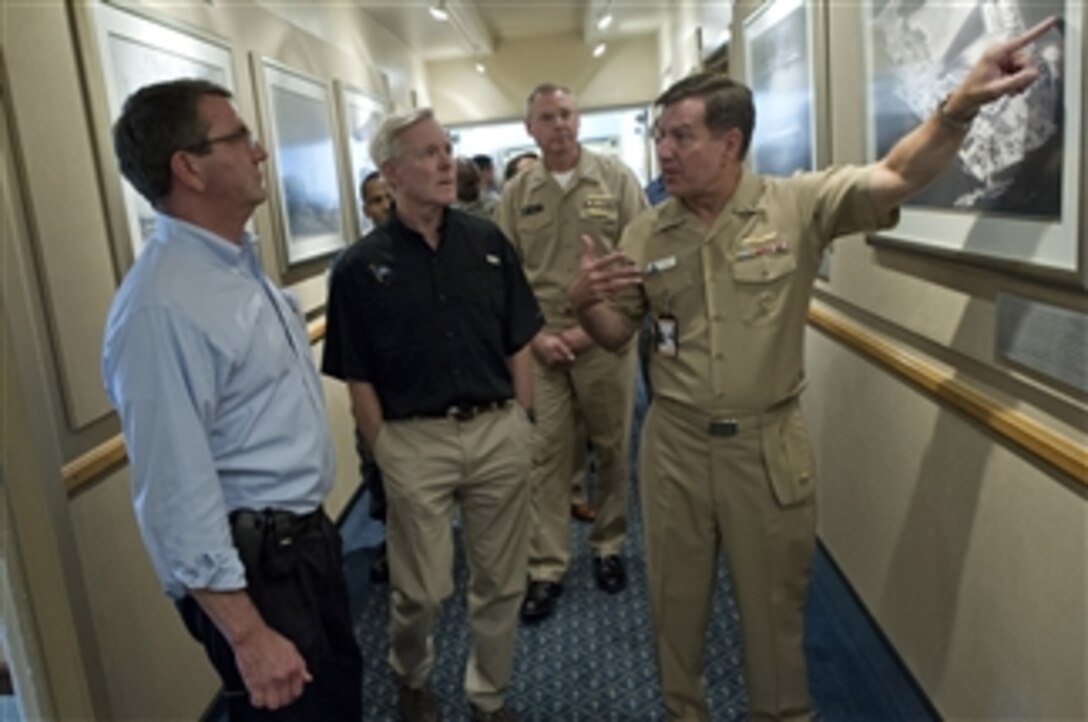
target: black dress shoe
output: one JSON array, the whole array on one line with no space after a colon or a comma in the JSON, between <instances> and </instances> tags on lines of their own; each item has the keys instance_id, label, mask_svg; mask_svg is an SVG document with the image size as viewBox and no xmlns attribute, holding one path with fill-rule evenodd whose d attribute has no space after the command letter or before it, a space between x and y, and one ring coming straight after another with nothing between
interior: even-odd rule
<instances>
[{"instance_id":1,"label":"black dress shoe","mask_svg":"<svg viewBox=\"0 0 1088 722\"><path fill-rule=\"evenodd\" d=\"M556 605L556 601L562 592L562 584L558 582L540 581L530 581L521 609L520 615L522 620L530 623L543 620L552 614Z\"/></svg>"},{"instance_id":2,"label":"black dress shoe","mask_svg":"<svg viewBox=\"0 0 1088 722\"><path fill-rule=\"evenodd\" d=\"M383 584L389 581L389 572L387 550L386 544L382 543L378 548L369 566L369 578L371 583L376 584Z\"/></svg>"},{"instance_id":3,"label":"black dress shoe","mask_svg":"<svg viewBox=\"0 0 1088 722\"><path fill-rule=\"evenodd\" d=\"M594 572L598 588L610 594L618 593L626 587L626 573L621 558L616 555L607 556L594 558Z\"/></svg>"},{"instance_id":4,"label":"black dress shoe","mask_svg":"<svg viewBox=\"0 0 1088 722\"><path fill-rule=\"evenodd\" d=\"M519 718L508 707L504 706L495 711L487 712L470 703L470 719L474 722L519 722Z\"/></svg>"}]
</instances>

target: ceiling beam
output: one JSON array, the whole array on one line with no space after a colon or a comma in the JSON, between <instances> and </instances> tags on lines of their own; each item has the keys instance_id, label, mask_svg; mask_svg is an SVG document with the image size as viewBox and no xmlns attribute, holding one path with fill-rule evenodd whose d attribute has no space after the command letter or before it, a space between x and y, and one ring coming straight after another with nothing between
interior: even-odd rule
<instances>
[{"instance_id":1,"label":"ceiling beam","mask_svg":"<svg viewBox=\"0 0 1088 722\"><path fill-rule=\"evenodd\" d=\"M607 10L613 10L612 6L612 0L587 0L583 17L582 37L583 41L586 45L592 45L604 36L601 31L597 29L597 22L601 15ZM613 21L613 29L616 21L614 16Z\"/></svg>"},{"instance_id":2,"label":"ceiling beam","mask_svg":"<svg viewBox=\"0 0 1088 722\"><path fill-rule=\"evenodd\" d=\"M462 0L447 0L446 9L449 14L449 21L474 56L483 56L493 54L495 42L485 22L473 3Z\"/></svg>"}]
</instances>

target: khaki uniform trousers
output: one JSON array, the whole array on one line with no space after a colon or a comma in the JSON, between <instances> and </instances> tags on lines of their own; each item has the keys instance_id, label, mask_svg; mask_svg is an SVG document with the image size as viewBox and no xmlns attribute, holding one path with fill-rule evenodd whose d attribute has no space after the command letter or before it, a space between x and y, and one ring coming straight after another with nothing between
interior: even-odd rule
<instances>
[{"instance_id":1,"label":"khaki uniform trousers","mask_svg":"<svg viewBox=\"0 0 1088 722\"><path fill-rule=\"evenodd\" d=\"M413 688L424 685L434 664L433 628L444 599L454 591L452 572L454 551L451 528L454 503L459 502L470 575L468 609L473 645L464 680L468 700L487 712L500 708L510 681L520 603L525 591L529 492L528 484L531 425L522 408L512 402L503 409L483 413L468 421L439 418L386 422L381 428L374 451L384 476L388 507L386 529L391 591L390 660L393 670Z\"/></svg>"},{"instance_id":2,"label":"khaki uniform trousers","mask_svg":"<svg viewBox=\"0 0 1088 722\"><path fill-rule=\"evenodd\" d=\"M587 450L587 439L584 420L576 412L576 437L573 460L574 468L574 473L571 480L571 497L570 501L572 505L577 504L588 505L590 501L588 494L589 475L586 468L588 455Z\"/></svg>"},{"instance_id":3,"label":"khaki uniform trousers","mask_svg":"<svg viewBox=\"0 0 1088 722\"><path fill-rule=\"evenodd\" d=\"M809 476L811 457L798 404L794 400L770 413L738 418L739 433L731 437L712 436L708 431L709 418L661 397L655 398L645 421L640 449L641 498L646 534L646 556L653 634L669 720L702 721L710 719L703 682L705 637L711 611L718 547L724 553L739 611L750 720L809 720L810 706L803 649L803 610L815 544L815 504ZM781 484L800 466L806 467L797 478L808 490L780 504Z\"/></svg>"},{"instance_id":4,"label":"khaki uniform trousers","mask_svg":"<svg viewBox=\"0 0 1088 722\"><path fill-rule=\"evenodd\" d=\"M570 367L557 370L548 369L534 359L534 405L537 419L533 449L531 521L532 527L529 555L529 576L536 581L561 581L569 565L571 483L577 464L584 461L584 438L576 433L576 411L583 416L587 436L597 455L596 517L590 535L590 545L595 556L617 555L622 548L626 532L629 465L630 427L633 409L635 356L633 347L619 355L595 346L577 358Z\"/></svg>"}]
</instances>

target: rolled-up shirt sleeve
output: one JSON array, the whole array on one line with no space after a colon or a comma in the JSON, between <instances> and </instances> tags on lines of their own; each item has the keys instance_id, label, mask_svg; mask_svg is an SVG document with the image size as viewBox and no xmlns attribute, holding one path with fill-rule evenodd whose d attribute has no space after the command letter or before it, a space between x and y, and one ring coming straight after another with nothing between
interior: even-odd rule
<instances>
[{"instance_id":1,"label":"rolled-up shirt sleeve","mask_svg":"<svg viewBox=\"0 0 1088 722\"><path fill-rule=\"evenodd\" d=\"M245 571L232 541L226 508L211 449L210 435L217 409L216 400L217 374L229 373L230 364L217 360L214 345L184 317L167 308L151 307L134 312L114 334L109 334L104 352L103 369L107 390L121 417L129 457L137 521L157 575L167 595L179 599L191 589L234 590L246 587Z\"/></svg>"}]
</instances>

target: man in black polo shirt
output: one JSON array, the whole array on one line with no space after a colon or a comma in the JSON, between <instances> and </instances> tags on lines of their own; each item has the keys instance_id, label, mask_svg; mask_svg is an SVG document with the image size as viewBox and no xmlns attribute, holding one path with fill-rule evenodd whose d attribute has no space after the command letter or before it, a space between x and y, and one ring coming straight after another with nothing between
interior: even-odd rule
<instances>
[{"instance_id":1,"label":"man in black polo shirt","mask_svg":"<svg viewBox=\"0 0 1088 722\"><path fill-rule=\"evenodd\" d=\"M447 135L428 109L388 117L371 143L371 154L392 190L396 206L388 221L345 252L332 274L323 372L347 381L358 427L384 472L388 505L387 536L391 589L390 661L398 677L398 708L401 718L415 722L441 719L427 681L434 660L432 632L443 599L452 593L453 546L449 527L455 501L460 503L470 573L469 614L474 646L464 679L473 720L513 720L502 699L511 674L519 606L526 576L532 388L529 342L542 326L542 316L509 242L493 223L447 208L456 196L455 166Z\"/></svg>"}]
</instances>

